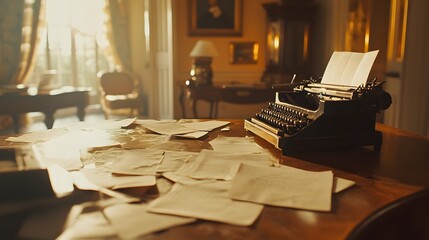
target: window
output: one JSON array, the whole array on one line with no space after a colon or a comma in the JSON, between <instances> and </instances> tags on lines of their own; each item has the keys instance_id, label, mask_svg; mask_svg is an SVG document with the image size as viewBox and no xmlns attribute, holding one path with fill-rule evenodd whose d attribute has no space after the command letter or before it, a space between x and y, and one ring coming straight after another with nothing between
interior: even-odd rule
<instances>
[{"instance_id":1,"label":"window","mask_svg":"<svg viewBox=\"0 0 429 240\"><path fill-rule=\"evenodd\" d=\"M110 69L110 66L100 46L105 29L104 1L98 0L45 0L45 16L46 23L40 34L39 48L37 53L35 66L31 75L29 84L37 85L40 87L51 87L53 88L62 86L91 87L95 90L97 89L96 80L97 71Z\"/></svg>"}]
</instances>

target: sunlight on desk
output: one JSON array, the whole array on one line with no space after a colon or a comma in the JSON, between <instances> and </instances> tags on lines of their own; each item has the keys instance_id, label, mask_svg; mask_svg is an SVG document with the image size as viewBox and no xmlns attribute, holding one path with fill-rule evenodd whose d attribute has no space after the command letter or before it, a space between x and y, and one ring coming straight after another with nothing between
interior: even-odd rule
<instances>
[{"instance_id":1,"label":"sunlight on desk","mask_svg":"<svg viewBox=\"0 0 429 240\"><path fill-rule=\"evenodd\" d=\"M244 129L243 120L216 121L204 120L207 124L186 120L176 122L168 121L126 119L113 121L103 121L96 124L81 123L58 130L67 133L51 136L47 130L36 133L41 135L45 132L49 137L35 144L45 164L60 164L72 175L85 177L86 185L74 178L75 190L70 194L53 201L72 221L67 223L59 215L60 210L48 204L44 206L38 205L28 208L40 210L33 212L18 210L11 215L18 227L0 230L21 237L41 236L37 229L50 229L45 236L80 237L89 234L101 238L108 236L189 239L196 235L200 237L232 238L238 236L251 239L260 237L344 239L360 221L378 209L404 196L409 196L423 188L414 184L401 183L393 179L381 177L386 173L359 169L355 172L340 170L341 164L347 164L350 156L361 156L362 148L352 148L337 152L331 159L338 161L333 167L312 162L325 158L326 152L312 152L312 159L305 161L293 156L286 156L278 149ZM179 124L181 129L194 127L193 131L200 131L203 127L208 134L198 139L185 139L168 134L164 135L150 131L151 125L162 124ZM381 148L380 160L373 163L380 164L395 160L382 153L397 144L387 141ZM5 141L8 136L2 136L0 143L18 147L27 143ZM386 138L411 140L383 129ZM10 221L10 213L7 218L0 211L0 222ZM78 207L82 209L78 213L69 210ZM227 124L231 131L220 131ZM54 220L58 230L49 225ZM299 194L305 197L298 201ZM88 226L95 226L88 232ZM385 169L383 165L375 169Z\"/></svg>"}]
</instances>

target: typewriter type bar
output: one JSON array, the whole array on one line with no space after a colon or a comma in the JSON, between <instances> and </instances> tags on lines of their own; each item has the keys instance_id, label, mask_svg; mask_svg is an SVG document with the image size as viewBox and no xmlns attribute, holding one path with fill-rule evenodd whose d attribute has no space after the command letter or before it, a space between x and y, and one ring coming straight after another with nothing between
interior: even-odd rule
<instances>
[{"instance_id":1,"label":"typewriter type bar","mask_svg":"<svg viewBox=\"0 0 429 240\"><path fill-rule=\"evenodd\" d=\"M313 88L311 87L318 88L322 88L335 90L342 91L353 91L357 89L356 87L350 86L337 85L327 84L315 83L311 83L307 85L308 87Z\"/></svg>"},{"instance_id":2,"label":"typewriter type bar","mask_svg":"<svg viewBox=\"0 0 429 240\"><path fill-rule=\"evenodd\" d=\"M355 93L354 91L349 92L349 91L334 90L325 88L313 88L305 87L304 90L311 93L324 95L325 96L330 96L334 97L343 98L352 99Z\"/></svg>"}]
</instances>

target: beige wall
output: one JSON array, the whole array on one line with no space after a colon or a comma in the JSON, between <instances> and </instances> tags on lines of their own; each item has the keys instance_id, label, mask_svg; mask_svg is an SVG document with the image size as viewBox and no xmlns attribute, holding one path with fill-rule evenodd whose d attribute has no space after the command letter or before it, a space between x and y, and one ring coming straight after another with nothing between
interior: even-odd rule
<instances>
[{"instance_id":1,"label":"beige wall","mask_svg":"<svg viewBox=\"0 0 429 240\"><path fill-rule=\"evenodd\" d=\"M153 85L153 81L150 81L152 75L149 66L150 59L145 59L145 55L146 51L144 43L144 28L142 23L144 22L143 11L144 13L144 1L138 0L131 0L128 2L129 14L130 38L130 44L132 64L132 71L140 77L141 81L142 88L144 92L144 108L143 113L145 116L149 115L149 109L154 108L149 104L152 102L147 100L154 98L148 95L154 87Z\"/></svg>"},{"instance_id":2,"label":"beige wall","mask_svg":"<svg viewBox=\"0 0 429 240\"><path fill-rule=\"evenodd\" d=\"M266 15L262 3L277 2L273 0L243 0L243 12L242 16L243 24L242 36L227 36L197 37L188 35L188 20L189 12L187 0L172 0L173 38L173 73L174 95L174 118L182 118L182 112L178 100L181 85L189 75L189 71L193 60L189 54L196 42L202 38L213 42L221 55L213 59L214 84L224 84L232 81L244 84L250 84L259 82L265 67L265 49ZM146 106L144 114L147 117L157 117L157 84L158 80L154 71L156 63L155 49L151 49L149 59L145 56L143 18L144 5L142 0L129 0L131 36L131 42L133 71L141 76ZM317 76L322 75L325 66L333 50L339 50L341 40L333 40L332 36L336 36L338 31L342 31L341 27L334 24L339 22L337 14L342 10L333 6L341 5L342 0L318 0L320 7L316 17L317 41L317 47L315 51L317 69ZM258 42L260 46L259 59L256 64L229 64L228 46L230 42ZM219 118L243 118L252 116L266 104L248 105L236 105L221 103L219 107ZM199 107L201 115L208 112L208 104L201 102ZM188 103L186 105L187 118L193 117ZM155 36L159 29L151 27L151 35ZM157 20L155 16L151 13L151 21ZM152 40L151 46L156 45L156 41ZM157 9L151 9L152 13ZM327 26L336 26L331 28Z\"/></svg>"},{"instance_id":3,"label":"beige wall","mask_svg":"<svg viewBox=\"0 0 429 240\"><path fill-rule=\"evenodd\" d=\"M406 43L404 60L403 65L403 72L401 76L401 85L400 120L399 127L423 135L429 136L429 73L428 62L429 48L428 44L429 38L429 29L428 27L429 17L428 13L429 9L429 2L426 0L416 0L410 2L408 15Z\"/></svg>"},{"instance_id":4,"label":"beige wall","mask_svg":"<svg viewBox=\"0 0 429 240\"><path fill-rule=\"evenodd\" d=\"M189 75L189 71L192 63L192 58L188 56L197 41L201 39L213 41L220 55L213 59L212 67L214 72L214 84L224 84L232 81L242 83L252 83L259 82L262 74L265 69L265 54L264 50L265 46L266 16L262 4L266 2L273 2L273 0L243 0L243 25L242 36L197 37L188 35L188 21L189 11L187 1L181 0L173 1L173 19L174 37L173 41L174 57L174 65L175 99L178 99L179 89L178 85L184 82ZM229 64L228 46L230 42L256 42L260 44L259 61L255 64ZM219 106L219 118L242 118L248 116L253 116L263 105L234 105L221 103ZM202 102L199 106L201 114L208 113L208 105ZM175 102L175 117L178 118L182 117L179 104ZM190 110L188 105L187 112L187 117L191 117Z\"/></svg>"}]
</instances>

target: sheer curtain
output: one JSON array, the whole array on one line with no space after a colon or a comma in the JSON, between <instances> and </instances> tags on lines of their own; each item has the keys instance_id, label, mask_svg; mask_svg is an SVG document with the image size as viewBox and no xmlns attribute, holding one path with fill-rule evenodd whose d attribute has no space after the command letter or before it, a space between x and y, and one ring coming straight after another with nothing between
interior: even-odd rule
<instances>
[{"instance_id":1,"label":"sheer curtain","mask_svg":"<svg viewBox=\"0 0 429 240\"><path fill-rule=\"evenodd\" d=\"M22 30L21 45L20 61L16 79L16 82L20 84L25 83L29 76L29 74L34 66L34 59L37 54L37 44L39 40L39 35L40 29L44 22L43 20L42 1L40 0L25 0L23 20Z\"/></svg>"},{"instance_id":2,"label":"sheer curtain","mask_svg":"<svg viewBox=\"0 0 429 240\"><path fill-rule=\"evenodd\" d=\"M0 85L15 85L25 83L34 64L34 57L36 54L39 29L43 22L42 17L42 8L43 4L42 0L1 0L0 17ZM0 116L0 129L5 129L11 127L12 123L10 116Z\"/></svg>"},{"instance_id":3,"label":"sheer curtain","mask_svg":"<svg viewBox=\"0 0 429 240\"><path fill-rule=\"evenodd\" d=\"M122 69L130 70L130 57L128 27L127 2L118 0L46 0L46 26L43 30L37 61L30 84L39 86L43 83L50 83L52 88L67 85L81 87L91 87L95 95L97 87L97 72L104 70Z\"/></svg>"},{"instance_id":4,"label":"sheer curtain","mask_svg":"<svg viewBox=\"0 0 429 240\"><path fill-rule=\"evenodd\" d=\"M59 78L65 78L65 84L80 85L76 79L87 77L76 72L88 72L87 66L78 66L82 62L91 66L91 72L95 72L101 68L109 68L108 64L102 62L103 56L96 51L100 46L113 66L126 70L131 70L131 60L130 56L127 1L123 0L34 0L1 0L0 17L0 74L0 85L25 83L33 69L35 63L37 64L33 78L38 78L47 71L52 70L66 72ZM46 16L43 10L46 4ZM42 40L39 45L39 35Z\"/></svg>"},{"instance_id":5,"label":"sheer curtain","mask_svg":"<svg viewBox=\"0 0 429 240\"><path fill-rule=\"evenodd\" d=\"M13 84L17 84L24 83L33 66L35 53L36 53L39 28L43 21L40 18L44 15L41 14L42 4L42 0L2 0L2 6L0 12L1 31L0 40L0 85Z\"/></svg>"},{"instance_id":6,"label":"sheer curtain","mask_svg":"<svg viewBox=\"0 0 429 240\"><path fill-rule=\"evenodd\" d=\"M103 46L110 62L114 64L115 68L118 70L124 70L131 71L131 64L129 31L128 14L128 2L125 0L106 0L106 3L104 11L106 17L104 22L105 26L105 30L104 35L101 35L101 39L104 40L99 42L100 45Z\"/></svg>"},{"instance_id":7,"label":"sheer curtain","mask_svg":"<svg viewBox=\"0 0 429 240\"><path fill-rule=\"evenodd\" d=\"M29 86L39 86L44 79L49 78L52 87L59 87L65 85L92 87L95 94L97 89L96 80L97 71L104 70L120 69L131 71L131 62L129 45L128 14L127 1L119 0L1 0L0 21L0 85L14 84L14 85L23 83ZM0 117L0 129L10 125L10 120L6 117Z\"/></svg>"}]
</instances>

